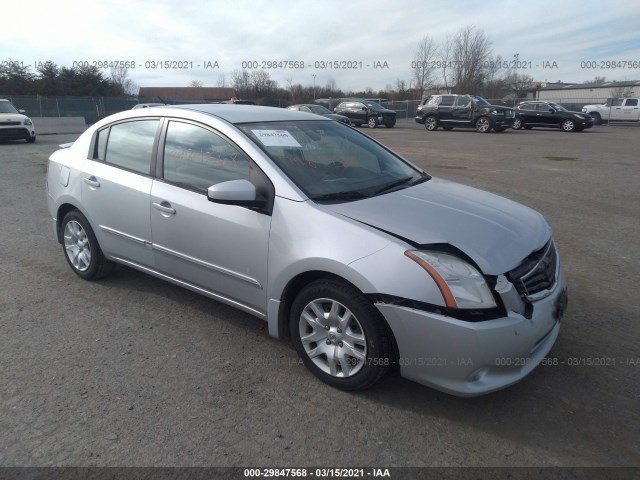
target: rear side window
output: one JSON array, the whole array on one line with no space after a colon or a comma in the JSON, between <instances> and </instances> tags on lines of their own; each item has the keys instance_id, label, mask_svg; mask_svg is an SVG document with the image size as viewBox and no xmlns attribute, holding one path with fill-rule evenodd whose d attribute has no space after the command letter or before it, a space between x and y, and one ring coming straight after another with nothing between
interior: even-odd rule
<instances>
[{"instance_id":1,"label":"rear side window","mask_svg":"<svg viewBox=\"0 0 640 480\"><path fill-rule=\"evenodd\" d=\"M638 104L638 100L636 99L627 99L626 104L624 105L629 106L637 106Z\"/></svg>"},{"instance_id":2,"label":"rear side window","mask_svg":"<svg viewBox=\"0 0 640 480\"><path fill-rule=\"evenodd\" d=\"M439 106L453 106L455 97L453 96L446 95L441 97L442 98L441 102Z\"/></svg>"},{"instance_id":3,"label":"rear side window","mask_svg":"<svg viewBox=\"0 0 640 480\"><path fill-rule=\"evenodd\" d=\"M149 175L154 142L159 123L159 120L143 120L117 124L110 127L107 141L103 140L103 136L108 130L104 130L99 133L97 144L98 156L100 158L101 150L106 142L103 160L107 163L145 174Z\"/></svg>"}]
</instances>

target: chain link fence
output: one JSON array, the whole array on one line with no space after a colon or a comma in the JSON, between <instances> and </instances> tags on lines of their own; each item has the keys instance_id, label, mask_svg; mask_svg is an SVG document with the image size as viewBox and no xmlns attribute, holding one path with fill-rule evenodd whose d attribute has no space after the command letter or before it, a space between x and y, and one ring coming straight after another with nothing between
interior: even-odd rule
<instances>
[{"instance_id":1,"label":"chain link fence","mask_svg":"<svg viewBox=\"0 0 640 480\"><path fill-rule=\"evenodd\" d=\"M11 95L5 96L0 93L0 98L8 99L16 108L25 110L27 115L31 117L84 117L87 124L93 124L98 120L114 113L130 109L139 102L136 98L126 97L69 97L29 96Z\"/></svg>"}]
</instances>

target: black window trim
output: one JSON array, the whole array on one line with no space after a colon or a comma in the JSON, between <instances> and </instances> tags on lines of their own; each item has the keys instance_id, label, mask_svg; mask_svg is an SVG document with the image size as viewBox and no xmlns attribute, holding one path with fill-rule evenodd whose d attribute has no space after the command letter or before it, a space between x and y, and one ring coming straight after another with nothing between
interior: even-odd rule
<instances>
[{"instance_id":1,"label":"black window trim","mask_svg":"<svg viewBox=\"0 0 640 480\"><path fill-rule=\"evenodd\" d=\"M153 172L156 170L156 165L159 137L163 128L164 118L156 116L151 116L147 117L138 117L126 119L108 124L94 132L91 139L87 159L93 161L139 175L149 178L154 178ZM107 144L105 150L107 153L109 139L111 132L111 127L122 124L138 121L147 121L149 120L158 121L159 124L156 130L151 155L149 159L149 171L146 173L136 170L128 168L124 166L108 162L99 158L97 150L98 148L98 141L100 132L108 131L107 138Z\"/></svg>"},{"instance_id":2,"label":"black window trim","mask_svg":"<svg viewBox=\"0 0 640 480\"><path fill-rule=\"evenodd\" d=\"M158 141L155 162L154 178L158 181L202 195L206 198L208 194L207 190L199 189L191 185L172 181L164 178L164 149L169 123L173 121L199 127L216 135L226 141L244 155L252 165L259 170L268 183L271 194L266 208L256 210L259 212L271 215L275 198L275 186L269 177L253 158L225 134L206 124L193 120L177 117L164 117ZM256 209L252 207L241 207L243 208Z\"/></svg>"}]
</instances>

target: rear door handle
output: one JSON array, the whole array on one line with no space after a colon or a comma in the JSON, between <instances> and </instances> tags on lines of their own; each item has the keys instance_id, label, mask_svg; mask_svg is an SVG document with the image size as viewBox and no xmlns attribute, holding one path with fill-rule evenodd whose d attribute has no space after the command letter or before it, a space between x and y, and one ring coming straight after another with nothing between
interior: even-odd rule
<instances>
[{"instance_id":1,"label":"rear door handle","mask_svg":"<svg viewBox=\"0 0 640 480\"><path fill-rule=\"evenodd\" d=\"M175 209L171 207L170 203L166 201L160 202L162 203L153 202L153 207L162 212L168 214L173 215L177 212L176 211Z\"/></svg>"},{"instance_id":2,"label":"rear door handle","mask_svg":"<svg viewBox=\"0 0 640 480\"><path fill-rule=\"evenodd\" d=\"M83 180L85 183L93 187L98 188L100 187L100 183L96 178L95 176L92 176L88 177L84 177Z\"/></svg>"}]
</instances>

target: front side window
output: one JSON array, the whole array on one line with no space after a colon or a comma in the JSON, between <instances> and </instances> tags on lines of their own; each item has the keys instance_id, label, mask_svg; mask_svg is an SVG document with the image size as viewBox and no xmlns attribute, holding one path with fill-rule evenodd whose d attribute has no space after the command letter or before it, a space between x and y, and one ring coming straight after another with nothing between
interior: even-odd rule
<instances>
[{"instance_id":1,"label":"front side window","mask_svg":"<svg viewBox=\"0 0 640 480\"><path fill-rule=\"evenodd\" d=\"M167 181L185 186L189 188L204 192L212 185L230 180L250 179L250 161L247 156L225 138L211 131L196 125L171 120L168 125L164 148L163 165L163 178Z\"/></svg>"},{"instance_id":2,"label":"front side window","mask_svg":"<svg viewBox=\"0 0 640 480\"><path fill-rule=\"evenodd\" d=\"M337 122L323 120L312 121L265 122L239 125L246 135L260 147L271 159L307 196L316 201L351 200L381 194L391 185L409 185L430 178L411 166L366 136Z\"/></svg>"},{"instance_id":3,"label":"front side window","mask_svg":"<svg viewBox=\"0 0 640 480\"><path fill-rule=\"evenodd\" d=\"M100 148L104 148L104 159L106 163L122 167L139 173L150 174L150 166L155 138L159 123L159 120L141 120L115 124L110 127L105 149L102 134L105 130L101 131L98 140L98 151L100 156Z\"/></svg>"},{"instance_id":4,"label":"front side window","mask_svg":"<svg viewBox=\"0 0 640 480\"><path fill-rule=\"evenodd\" d=\"M455 106L460 107L466 107L470 105L471 99L469 96L464 95L462 96L458 96L455 101Z\"/></svg>"}]
</instances>

